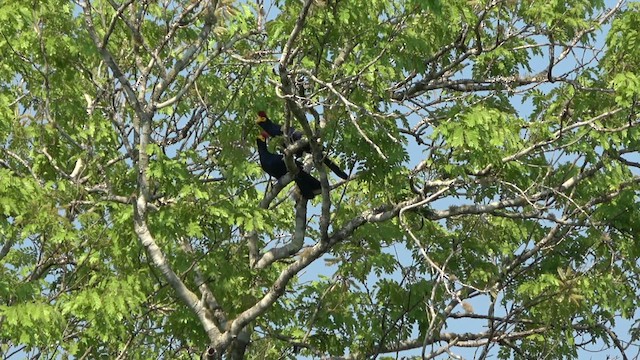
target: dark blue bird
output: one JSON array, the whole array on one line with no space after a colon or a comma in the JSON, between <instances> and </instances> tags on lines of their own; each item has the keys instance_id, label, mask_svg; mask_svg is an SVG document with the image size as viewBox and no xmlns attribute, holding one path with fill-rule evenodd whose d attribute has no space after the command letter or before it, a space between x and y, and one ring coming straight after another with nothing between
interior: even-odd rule
<instances>
[{"instance_id":1,"label":"dark blue bird","mask_svg":"<svg viewBox=\"0 0 640 360\"><path fill-rule=\"evenodd\" d=\"M269 119L265 111L259 111L256 123L269 135L273 137L285 135L284 134L280 125L275 123ZM323 153L323 162L328 167L338 176L343 179L348 179L349 176L334 162ZM291 142L295 142L301 139L303 135L301 132L289 127L287 135ZM299 157L304 153L312 153L309 144L299 151L295 156Z\"/></svg>"},{"instance_id":2,"label":"dark blue bird","mask_svg":"<svg viewBox=\"0 0 640 360\"><path fill-rule=\"evenodd\" d=\"M288 173L288 170L284 161L283 155L270 153L267 147L266 140L270 135L264 131L257 137L256 142L258 150L260 164L263 170L268 174L277 179L279 179ZM294 179L294 181L298 187L302 196L306 199L311 199L321 192L321 182L303 170L300 162L296 161L295 163L299 170Z\"/></svg>"}]
</instances>

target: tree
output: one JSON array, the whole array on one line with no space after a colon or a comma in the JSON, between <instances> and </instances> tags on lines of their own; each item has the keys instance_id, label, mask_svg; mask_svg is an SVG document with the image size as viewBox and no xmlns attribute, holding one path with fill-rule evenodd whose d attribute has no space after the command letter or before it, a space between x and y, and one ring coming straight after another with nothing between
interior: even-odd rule
<instances>
[{"instance_id":1,"label":"tree","mask_svg":"<svg viewBox=\"0 0 640 360\"><path fill-rule=\"evenodd\" d=\"M378 0L230 1L4 1L0 7L0 195L1 227L0 326L3 358L193 358L275 358L300 356L341 359L416 354L428 359L472 349L476 358L575 358L582 349L610 348L626 360L639 350L630 346L638 340L637 301L640 291L639 117L640 67L639 7L637 3L592 1L394 1ZM302 130L313 152L314 175L322 182L322 194L308 204L290 192L291 174L272 183L258 166L255 145L257 111L266 109L276 121ZM334 178L321 166L323 149L353 173L347 182ZM305 143L285 143L286 162Z\"/></svg>"}]
</instances>

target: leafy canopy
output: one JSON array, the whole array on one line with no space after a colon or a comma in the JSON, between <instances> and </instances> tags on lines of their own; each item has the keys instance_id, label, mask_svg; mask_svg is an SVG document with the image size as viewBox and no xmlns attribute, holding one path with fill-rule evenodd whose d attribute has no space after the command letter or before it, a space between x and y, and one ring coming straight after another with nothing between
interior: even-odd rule
<instances>
[{"instance_id":1,"label":"leafy canopy","mask_svg":"<svg viewBox=\"0 0 640 360\"><path fill-rule=\"evenodd\" d=\"M534 358L578 358L584 349L629 358L638 339L640 181L638 96L640 92L639 7L635 2L571 1L304 0L250 1L8 1L0 4L0 302L1 353L4 358L192 358L203 354L211 358L391 358L396 356ZM260 169L254 143L259 130L253 120L260 109L281 125L303 131L312 151L306 166L323 185L323 192L307 204L299 199L289 174L275 182ZM326 154L353 176L341 182L320 162ZM297 146L286 139L273 139L269 151L289 153Z\"/></svg>"}]
</instances>

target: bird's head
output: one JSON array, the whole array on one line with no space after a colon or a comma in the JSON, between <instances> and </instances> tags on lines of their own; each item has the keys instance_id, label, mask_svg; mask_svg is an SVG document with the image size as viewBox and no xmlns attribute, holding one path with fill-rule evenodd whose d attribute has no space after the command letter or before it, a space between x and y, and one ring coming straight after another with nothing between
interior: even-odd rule
<instances>
[{"instance_id":1,"label":"bird's head","mask_svg":"<svg viewBox=\"0 0 640 360\"><path fill-rule=\"evenodd\" d=\"M268 133L264 131L262 131L257 137L259 140L264 142L270 137Z\"/></svg>"},{"instance_id":2,"label":"bird's head","mask_svg":"<svg viewBox=\"0 0 640 360\"><path fill-rule=\"evenodd\" d=\"M268 118L266 112L261 110L261 111L258 112L258 116L256 120L256 123L259 123L267 121Z\"/></svg>"}]
</instances>

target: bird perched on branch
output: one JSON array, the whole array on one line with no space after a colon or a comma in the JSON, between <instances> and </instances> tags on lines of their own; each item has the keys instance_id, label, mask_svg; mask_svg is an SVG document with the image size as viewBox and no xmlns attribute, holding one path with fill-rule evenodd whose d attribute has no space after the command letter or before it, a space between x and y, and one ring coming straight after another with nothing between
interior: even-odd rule
<instances>
[{"instance_id":1,"label":"bird perched on branch","mask_svg":"<svg viewBox=\"0 0 640 360\"><path fill-rule=\"evenodd\" d=\"M265 172L278 180L289 172L284 161L284 155L270 153L267 147L266 141L269 137L268 133L263 130L256 140L258 150L260 165ZM294 180L302 195L306 199L311 199L321 192L321 182L303 170L301 162L295 161L298 171L295 175Z\"/></svg>"},{"instance_id":2,"label":"bird perched on branch","mask_svg":"<svg viewBox=\"0 0 640 360\"><path fill-rule=\"evenodd\" d=\"M268 134L273 137L278 136L284 136L281 125L274 123L267 115L265 111L259 111L256 123ZM346 180L349 176L334 162L323 153L322 155L324 164L328 167L339 177ZM301 139L303 135L300 131L290 128L288 131L287 136L291 142L295 142ZM304 153L311 153L310 145L306 145L295 155L299 157Z\"/></svg>"}]
</instances>

